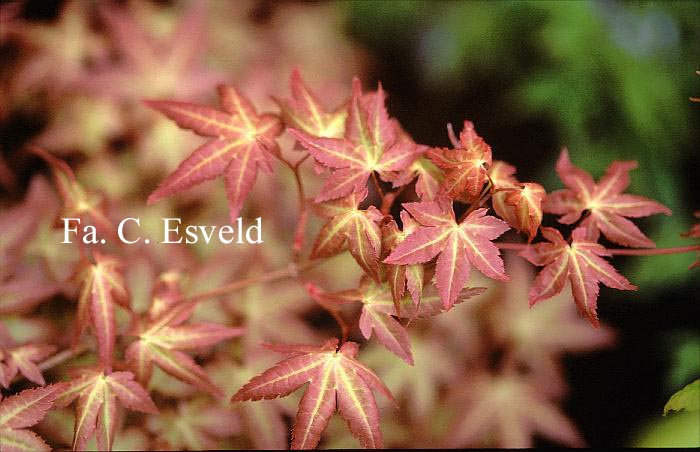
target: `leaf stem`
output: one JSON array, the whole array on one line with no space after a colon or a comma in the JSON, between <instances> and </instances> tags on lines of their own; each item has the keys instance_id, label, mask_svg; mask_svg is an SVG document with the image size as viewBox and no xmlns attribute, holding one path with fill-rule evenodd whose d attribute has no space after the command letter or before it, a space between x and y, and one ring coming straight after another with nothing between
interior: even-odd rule
<instances>
[{"instance_id":1,"label":"leaf stem","mask_svg":"<svg viewBox=\"0 0 700 452\"><path fill-rule=\"evenodd\" d=\"M374 184L379 196L384 199L385 194L381 187L378 179L375 172L374 171L371 173Z\"/></svg>"},{"instance_id":2,"label":"leaf stem","mask_svg":"<svg viewBox=\"0 0 700 452\"><path fill-rule=\"evenodd\" d=\"M382 199L381 207L380 210L382 214L388 215L395 201L400 195L407 186L408 185L404 185L394 192L390 192L385 195Z\"/></svg>"},{"instance_id":3,"label":"leaf stem","mask_svg":"<svg viewBox=\"0 0 700 452\"><path fill-rule=\"evenodd\" d=\"M306 198L303 183L299 169L302 163L308 158L309 154L306 155L293 164L288 160L280 155L279 159L290 168L294 176L297 189L299 208L299 215L295 229L292 251L293 255L291 260L295 263L299 262L305 239L306 227L308 220L308 212Z\"/></svg>"}]
</instances>

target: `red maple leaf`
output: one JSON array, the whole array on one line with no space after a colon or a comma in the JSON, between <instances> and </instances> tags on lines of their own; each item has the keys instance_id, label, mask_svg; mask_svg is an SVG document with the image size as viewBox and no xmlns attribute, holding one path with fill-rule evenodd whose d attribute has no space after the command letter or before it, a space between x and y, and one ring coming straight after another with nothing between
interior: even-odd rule
<instances>
[{"instance_id":1,"label":"red maple leaf","mask_svg":"<svg viewBox=\"0 0 700 452\"><path fill-rule=\"evenodd\" d=\"M410 235L394 249L384 262L390 264L402 264L407 265L427 262L438 255L436 270L436 284L446 309L450 309L468 280L471 263L485 275L491 278L505 281L509 279L505 272L499 249L491 241L503 234L510 227L503 221L487 214L486 208L477 209L467 215L461 222L457 223L451 202L443 198L437 201L418 203L404 203L403 206L422 226Z\"/></svg>"},{"instance_id":2,"label":"red maple leaf","mask_svg":"<svg viewBox=\"0 0 700 452\"><path fill-rule=\"evenodd\" d=\"M220 111L210 107L183 102L146 100L146 105L159 111L174 121L182 128L189 129L198 134L212 139L197 149L186 159L161 184L148 198L148 204L153 204L161 199L190 188L203 182L223 175L230 213L231 220L235 221L246 198L256 180L259 168L267 172L272 172L272 154L278 149L274 138L281 133L281 124L277 116L266 114L258 115L256 111L248 99L231 86L219 85L219 94L224 111Z\"/></svg>"},{"instance_id":3,"label":"red maple leaf","mask_svg":"<svg viewBox=\"0 0 700 452\"><path fill-rule=\"evenodd\" d=\"M361 282L359 289L330 293L318 294L324 301L336 304L342 304L358 302L363 305L359 321L359 327L365 339L370 339L374 331L378 341L390 351L410 365L414 364L407 330L398 319L428 318L444 312L444 306L439 295L432 287L427 289L419 304L414 303L410 297L406 296L400 299L397 307L390 289L386 284L379 284L365 277ZM486 288L468 288L461 291L455 305L484 292Z\"/></svg>"},{"instance_id":4,"label":"red maple leaf","mask_svg":"<svg viewBox=\"0 0 700 452\"><path fill-rule=\"evenodd\" d=\"M510 226L519 231L527 233L530 241L535 237L541 223L543 214L542 203L546 196L544 188L539 184L533 182L521 183L513 176L516 170L513 166L501 161L494 161L489 170L489 177L495 189L492 199L492 204L497 215L506 221Z\"/></svg>"},{"instance_id":5,"label":"red maple leaf","mask_svg":"<svg viewBox=\"0 0 700 452\"><path fill-rule=\"evenodd\" d=\"M570 160L568 150L564 148L556 165L557 172L567 188L549 194L544 205L545 212L561 215L559 222L566 224L575 224L586 210L589 214L580 224L587 229L590 240L597 241L600 231L610 240L621 245L633 247L655 247L654 243L639 230L637 226L625 217L637 218L659 213L670 215L671 210L657 202L641 196L623 193L630 183L629 171L637 167L637 161L615 161L608 168L606 173L596 184L589 173L573 165Z\"/></svg>"},{"instance_id":6,"label":"red maple leaf","mask_svg":"<svg viewBox=\"0 0 700 452\"><path fill-rule=\"evenodd\" d=\"M492 161L491 147L476 133L473 122L466 120L458 141L454 135L451 125L448 129L450 138L456 149L433 148L428 151L428 156L436 166L448 171L441 187L441 192L453 199L470 202L478 198L484 185L488 179L488 169Z\"/></svg>"},{"instance_id":7,"label":"red maple leaf","mask_svg":"<svg viewBox=\"0 0 700 452\"><path fill-rule=\"evenodd\" d=\"M0 394L0 445L4 452L49 451L52 449L36 434L26 428L33 426L43 419L46 413L52 406L59 392L63 386L59 384L32 389L28 389L3 400Z\"/></svg>"},{"instance_id":8,"label":"red maple leaf","mask_svg":"<svg viewBox=\"0 0 700 452\"><path fill-rule=\"evenodd\" d=\"M218 449L222 441L233 436L240 434L241 423L240 416L229 407L211 403L211 401L203 398L198 398L191 400L180 400L175 408L161 410L157 416L150 416L147 422L148 429L157 437L156 444L150 447L159 450L213 450Z\"/></svg>"},{"instance_id":9,"label":"red maple leaf","mask_svg":"<svg viewBox=\"0 0 700 452\"><path fill-rule=\"evenodd\" d=\"M133 369L139 382L145 386L150 381L154 363L167 373L178 379L210 393L217 397L221 396L221 390L213 384L202 368L182 350L194 350L212 346L224 340L242 335L243 328L233 328L213 323L198 323L181 325L190 318L196 306L195 303L181 302L172 285L164 284L160 292L155 294L148 318L136 333L138 339L129 345L125 353L128 365ZM169 300L168 296L175 297Z\"/></svg>"},{"instance_id":10,"label":"red maple leaf","mask_svg":"<svg viewBox=\"0 0 700 452\"><path fill-rule=\"evenodd\" d=\"M0 385L8 389L13 379L19 372L30 381L40 385L44 385L45 381L39 368L36 363L51 355L57 348L52 345L27 344L15 347L4 349L0 346Z\"/></svg>"},{"instance_id":11,"label":"red maple leaf","mask_svg":"<svg viewBox=\"0 0 700 452\"><path fill-rule=\"evenodd\" d=\"M111 450L117 427L117 401L127 408L145 413L158 413L157 408L145 390L133 380L133 374L129 372L107 372L81 369L81 374L68 382L59 390L56 402L57 407L65 407L78 397L76 409L73 445L73 450L85 450L91 436L96 433L97 446L101 450Z\"/></svg>"},{"instance_id":12,"label":"red maple leaf","mask_svg":"<svg viewBox=\"0 0 700 452\"><path fill-rule=\"evenodd\" d=\"M377 391L393 401L393 396L377 376L357 359L358 345L353 342L346 342L339 349L337 339L330 339L323 346L297 345L270 346L274 350L291 356L248 382L232 398L232 403L249 400L272 399L289 394L305 384L309 383L298 410L292 435L292 449L310 449L316 447L333 413L337 409L353 434L364 448L382 448L382 438L379 426L379 410L371 390Z\"/></svg>"},{"instance_id":13,"label":"red maple leaf","mask_svg":"<svg viewBox=\"0 0 700 452\"><path fill-rule=\"evenodd\" d=\"M411 141L400 138L398 123L389 117L385 105L386 95L380 84L377 91L366 95L362 94L359 78L353 78L353 95L350 103L344 138L327 138L310 135L302 131L292 128L288 130L316 160L320 164L331 169L331 173L321 191L315 198L316 202L321 202L342 197L365 188L369 179L376 171L383 180L388 181L395 177L394 173L405 169L414 161L421 149Z\"/></svg>"},{"instance_id":14,"label":"red maple leaf","mask_svg":"<svg viewBox=\"0 0 700 452\"><path fill-rule=\"evenodd\" d=\"M463 384L456 388L450 399L454 404L457 411L453 424L449 428L445 446L453 448L460 447L475 447L524 448L533 447L534 435L541 435L552 441L572 447L582 447L584 442L574 425L559 408L554 401L550 400L539 390L530 377L511 373L492 375L480 372L468 379L468 384Z\"/></svg>"},{"instance_id":15,"label":"red maple leaf","mask_svg":"<svg viewBox=\"0 0 700 452\"><path fill-rule=\"evenodd\" d=\"M414 304L418 305L420 301L423 290L424 276L425 273L423 265L419 264L405 265L388 265L387 266L386 278L390 288L396 309L400 314L400 303L406 289L407 288L413 300ZM398 226L393 219L384 225L382 229L382 243L384 256L387 256L398 244L402 242L412 233L418 229L420 226L405 210L400 212L400 216L403 228L399 230Z\"/></svg>"},{"instance_id":16,"label":"red maple leaf","mask_svg":"<svg viewBox=\"0 0 700 452\"><path fill-rule=\"evenodd\" d=\"M494 343L509 351L507 360L502 367L517 366L525 369L534 382L548 394L562 396L566 389L566 381L563 369L562 355L566 353L583 353L610 346L614 341L614 332L604 325L597 329L591 328L587 321L581 318L573 302L571 292L563 291L546 303L539 303L535 306L528 307L528 293L535 275L534 268L524 260L513 254L508 254L506 261L512 281L502 286L502 290L493 292L498 296L489 300L489 308L486 316Z\"/></svg>"},{"instance_id":17,"label":"red maple leaf","mask_svg":"<svg viewBox=\"0 0 700 452\"><path fill-rule=\"evenodd\" d=\"M559 231L553 228L543 227L541 231L543 235L550 243L539 243L528 247L519 254L533 264L546 267L537 276L529 294L529 302L531 306L540 301L551 297L562 291L567 281L570 282L574 299L579 311L595 327L599 327L596 310L599 291L599 283L621 290L636 290L637 287L633 285L602 257L611 255L603 246L587 238L587 232L582 226L572 232L572 244L568 244Z\"/></svg>"},{"instance_id":18,"label":"red maple leaf","mask_svg":"<svg viewBox=\"0 0 700 452\"><path fill-rule=\"evenodd\" d=\"M302 78L299 69L295 68L292 72L290 82L292 98L285 100L274 99L280 107L285 124L289 127L296 129L313 136L332 138L342 138L345 132L345 125L348 114L347 104L332 112L326 110L314 93L309 90Z\"/></svg>"},{"instance_id":19,"label":"red maple leaf","mask_svg":"<svg viewBox=\"0 0 700 452\"><path fill-rule=\"evenodd\" d=\"M116 240L116 230L103 211L102 204L103 199L100 195L88 192L78 181L71 167L63 160L57 158L41 148L30 145L29 150L46 161L51 168L57 188L63 203L63 208L60 214L62 218L79 218L83 221L82 225L91 224L99 231ZM78 227L78 234L81 238L84 232L84 227Z\"/></svg>"},{"instance_id":20,"label":"red maple leaf","mask_svg":"<svg viewBox=\"0 0 700 452\"><path fill-rule=\"evenodd\" d=\"M93 326L98 345L98 357L101 365L110 370L113 357L113 353L116 337L115 304L119 304L123 308L130 309L128 295L125 282L119 270L122 265L117 259L111 256L104 256L96 252L94 256L95 264L88 267L84 273L83 284L79 297L74 344L77 344L81 334L89 323Z\"/></svg>"},{"instance_id":21,"label":"red maple leaf","mask_svg":"<svg viewBox=\"0 0 700 452\"><path fill-rule=\"evenodd\" d=\"M201 2L194 2L181 14L180 19L166 36L159 36L143 24L145 18L143 12L134 7L124 8L108 3L99 4L99 15L110 38L118 58L110 61L106 58L91 71L83 74L76 83L79 88L86 89L92 93L128 100L134 100L148 92L152 95L198 97L207 92L224 77L223 73L207 69L203 61L207 51L207 6Z\"/></svg>"},{"instance_id":22,"label":"red maple leaf","mask_svg":"<svg viewBox=\"0 0 700 452\"><path fill-rule=\"evenodd\" d=\"M315 205L316 212L321 216L330 220L321 229L313 247L311 255L312 259L327 257L334 255L342 250L346 242L351 254L366 273L379 281L379 258L381 250L381 231L378 224L384 216L373 206L369 206L366 210L358 209L359 205L366 197L368 193L366 187L361 190L341 198Z\"/></svg>"}]
</instances>

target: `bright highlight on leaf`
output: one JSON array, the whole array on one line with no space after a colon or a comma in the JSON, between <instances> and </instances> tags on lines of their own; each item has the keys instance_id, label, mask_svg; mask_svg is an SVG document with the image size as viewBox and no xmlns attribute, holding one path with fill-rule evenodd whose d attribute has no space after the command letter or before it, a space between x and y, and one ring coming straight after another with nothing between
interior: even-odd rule
<instances>
[{"instance_id":1,"label":"bright highlight on leaf","mask_svg":"<svg viewBox=\"0 0 700 452\"><path fill-rule=\"evenodd\" d=\"M698 411L700 408L700 379L697 379L672 395L664 407L664 416L666 416L669 412L674 411L678 412L683 410L688 411Z\"/></svg>"},{"instance_id":2,"label":"bright highlight on leaf","mask_svg":"<svg viewBox=\"0 0 700 452\"><path fill-rule=\"evenodd\" d=\"M291 356L246 383L232 398L232 403L250 400L271 399L288 395L308 382L308 386L301 400L292 435L291 449L310 449L316 447L333 413L337 410L346 422L351 433L360 441L360 445L365 448L383 448L382 436L379 427L379 411L372 392L377 391L393 401L393 396L375 374L356 359L358 352L358 345L353 342L346 342L338 349L338 340L333 338L320 347L304 345L290 345L272 348Z\"/></svg>"},{"instance_id":3,"label":"bright highlight on leaf","mask_svg":"<svg viewBox=\"0 0 700 452\"><path fill-rule=\"evenodd\" d=\"M308 89L301 76L300 69L296 68L292 71L290 83L292 98L285 100L275 100L280 107L285 125L313 136L329 138L342 138L345 132L345 124L348 114L346 104L332 113L325 110L317 96Z\"/></svg>"},{"instance_id":4,"label":"bright highlight on leaf","mask_svg":"<svg viewBox=\"0 0 700 452\"><path fill-rule=\"evenodd\" d=\"M571 245L567 243L558 230L546 227L541 229L543 236L550 242L531 245L519 254L535 265L546 267L538 274L530 291L529 300L531 306L538 302L549 298L562 291L567 281L570 282L574 300L581 314L595 327L599 327L596 310L599 291L599 283L621 290L636 290L637 287L633 285L602 257L611 255L603 246L589 240L585 229L581 227L573 231Z\"/></svg>"}]
</instances>

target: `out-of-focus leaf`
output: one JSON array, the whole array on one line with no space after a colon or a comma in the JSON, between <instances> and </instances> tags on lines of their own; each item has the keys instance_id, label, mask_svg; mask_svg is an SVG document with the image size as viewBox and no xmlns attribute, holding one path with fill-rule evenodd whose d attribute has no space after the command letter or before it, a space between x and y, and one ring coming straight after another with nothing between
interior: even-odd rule
<instances>
[{"instance_id":1,"label":"out-of-focus leaf","mask_svg":"<svg viewBox=\"0 0 700 452\"><path fill-rule=\"evenodd\" d=\"M664 415L667 415L671 411L698 411L700 404L700 379L697 379L680 390L673 395L671 397L664 407Z\"/></svg>"}]
</instances>

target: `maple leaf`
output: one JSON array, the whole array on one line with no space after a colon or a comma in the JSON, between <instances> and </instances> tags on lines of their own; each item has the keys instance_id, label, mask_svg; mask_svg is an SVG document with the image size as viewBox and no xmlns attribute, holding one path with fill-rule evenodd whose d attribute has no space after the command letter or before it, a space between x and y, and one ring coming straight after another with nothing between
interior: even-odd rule
<instances>
[{"instance_id":1,"label":"maple leaf","mask_svg":"<svg viewBox=\"0 0 700 452\"><path fill-rule=\"evenodd\" d=\"M18 93L46 89L52 92L67 88L72 88L72 84L84 77L89 63L97 63L106 57L104 38L90 28L91 6L77 2L66 2L60 9L58 17L50 23L32 21L3 24L0 25L4 32L9 31L18 35L28 44L32 52L28 62L22 65L17 76L13 78L13 91ZM3 9L2 14L4 23L5 13ZM20 1L16 5L23 6Z\"/></svg>"},{"instance_id":2,"label":"maple leaf","mask_svg":"<svg viewBox=\"0 0 700 452\"><path fill-rule=\"evenodd\" d=\"M497 299L489 300L489 308L487 316L494 342L509 350L509 356L527 371L546 393L560 396L565 391L566 385L561 368L562 354L587 352L609 346L614 342L614 333L604 325L599 329L593 329L578 314L570 292L563 291L548 303L539 303L529 308L527 294L534 276L533 268L523 260L509 253L506 261L512 281L501 286L502 290L494 290L498 295Z\"/></svg>"},{"instance_id":3,"label":"maple leaf","mask_svg":"<svg viewBox=\"0 0 700 452\"><path fill-rule=\"evenodd\" d=\"M360 204L368 195L368 189L364 188L359 191L338 199L315 205L316 212L321 216L330 220L321 229L314 243L311 254L311 259L329 257L340 252L346 243L351 254L364 271L378 281L380 277L379 272L379 258L381 251L381 230L378 224L383 218L383 214L373 206L369 206L366 210L358 209Z\"/></svg>"},{"instance_id":4,"label":"maple leaf","mask_svg":"<svg viewBox=\"0 0 700 452\"><path fill-rule=\"evenodd\" d=\"M288 447L289 431L285 417L292 417L295 412L292 399L282 400L268 400L263 403L249 403L234 405L228 405L229 409L234 408L239 415L242 426L245 430L248 437L256 449L284 449ZM269 353L261 353L269 350L260 347L259 342L254 351L247 351L244 359L245 365L233 363L229 360L218 360L206 367L207 372L218 385L223 388L229 399L234 394L251 378L258 374L251 367L265 368L269 366ZM261 362L265 362L264 367L260 367Z\"/></svg>"},{"instance_id":5,"label":"maple leaf","mask_svg":"<svg viewBox=\"0 0 700 452\"><path fill-rule=\"evenodd\" d=\"M55 216L59 211L59 200L45 177L37 175L33 177L24 200L19 204L3 211L0 217L0 259L3 264L0 268L0 314L12 314L29 312L39 303L49 298L62 290L63 286L58 280L62 279L53 275L45 265L37 265L36 258L43 260L47 253L42 250L37 252L36 243L41 240L43 234L51 225ZM61 247L58 240L53 242L48 246ZM64 265L64 269L70 270L70 265Z\"/></svg>"},{"instance_id":6,"label":"maple leaf","mask_svg":"<svg viewBox=\"0 0 700 452\"><path fill-rule=\"evenodd\" d=\"M95 264L89 266L84 273L83 284L79 296L75 334L73 341L75 345L89 322L92 326L97 339L99 361L107 370L111 369L112 358L116 337L115 303L126 309L130 309L128 294L124 280L119 270L122 265L115 257L102 255L96 252L94 254Z\"/></svg>"},{"instance_id":7,"label":"maple leaf","mask_svg":"<svg viewBox=\"0 0 700 452\"><path fill-rule=\"evenodd\" d=\"M76 410L72 450L85 450L88 440L96 433L97 447L101 450L111 450L117 426L117 415L118 403L127 408L145 413L157 414L158 410L146 391L135 381L132 372L107 372L85 369L81 369L79 376L70 380L59 390L55 405L59 408L68 406L73 400L78 399Z\"/></svg>"},{"instance_id":8,"label":"maple leaf","mask_svg":"<svg viewBox=\"0 0 700 452\"><path fill-rule=\"evenodd\" d=\"M363 448L382 448L382 438L379 426L379 411L371 390L377 391L393 401L393 396L375 374L356 359L358 352L358 345L353 342L346 342L339 349L337 339L331 339L321 347L306 345L293 345L273 346L273 350L292 355L248 382L232 398L232 403L250 400L271 399L287 395L307 383L309 384L301 400L292 435L291 449L306 449L315 448L333 413L337 409L346 422L351 433L359 440Z\"/></svg>"},{"instance_id":9,"label":"maple leaf","mask_svg":"<svg viewBox=\"0 0 700 452\"><path fill-rule=\"evenodd\" d=\"M182 325L192 314L196 305L192 303L183 302L176 304L170 304L170 308L148 320L138 331L138 339L129 345L125 353L127 362L136 374L138 381L145 385L150 381L154 363L167 373L176 378L219 397L221 393L220 389L214 385L201 367L188 355L182 351L208 347L224 340L242 335L243 328L232 328L213 323L198 323ZM151 310L151 314L160 310Z\"/></svg>"},{"instance_id":10,"label":"maple leaf","mask_svg":"<svg viewBox=\"0 0 700 452\"><path fill-rule=\"evenodd\" d=\"M302 79L299 69L295 68L292 72L290 83L292 95L292 99L282 100L275 99L281 110L283 119L286 125L310 135L329 138L342 138L345 132L345 123L348 115L347 104L333 112L326 111L314 93L310 91Z\"/></svg>"},{"instance_id":11,"label":"maple leaf","mask_svg":"<svg viewBox=\"0 0 700 452\"><path fill-rule=\"evenodd\" d=\"M45 382L37 363L50 355L57 349L52 345L27 344L3 350L0 346L0 384L7 389L18 372L20 373L30 381L43 386Z\"/></svg>"},{"instance_id":12,"label":"maple leaf","mask_svg":"<svg viewBox=\"0 0 700 452\"><path fill-rule=\"evenodd\" d=\"M403 207L422 225L398 245L383 262L390 264L415 264L427 262L439 255L436 268L436 284L446 310L451 308L469 278L470 263L488 277L504 281L508 280L498 248L491 242L510 228L505 222L487 214L487 208L477 209L467 215L461 222L457 223L451 202L443 198L436 201L417 203L404 203Z\"/></svg>"},{"instance_id":13,"label":"maple leaf","mask_svg":"<svg viewBox=\"0 0 700 452\"><path fill-rule=\"evenodd\" d=\"M377 347L369 348L364 357L367 364L372 366L394 393L402 397L400 405L407 408L414 421L428 420L440 401L440 392L450 384L458 380L462 365L460 360L434 359L444 353L445 344L433 338L428 338L418 335L412 338L412 352L415 358L415 366L408 371L404 365L397 365L395 360L387 359L387 354L381 349ZM409 441L415 441L415 436Z\"/></svg>"},{"instance_id":14,"label":"maple leaf","mask_svg":"<svg viewBox=\"0 0 700 452\"><path fill-rule=\"evenodd\" d=\"M233 412L230 406L226 408L212 405L210 401L202 399L196 399L191 401L181 401L175 410L164 410L155 416L149 416L147 423L149 430L157 435L159 448L163 448L179 450L210 450L220 448L220 440L238 434L240 430L240 421L237 413Z\"/></svg>"},{"instance_id":15,"label":"maple leaf","mask_svg":"<svg viewBox=\"0 0 700 452\"><path fill-rule=\"evenodd\" d=\"M690 383L683 388L672 395L664 407L664 417L670 412L673 411L679 412L684 410L687 411L698 411L700 408L700 379L697 379Z\"/></svg>"},{"instance_id":16,"label":"maple leaf","mask_svg":"<svg viewBox=\"0 0 700 452\"><path fill-rule=\"evenodd\" d=\"M556 166L557 173L567 188L550 193L544 205L545 212L561 215L558 221L564 224L575 224L586 210L589 214L580 224L588 230L589 238L596 242L601 231L610 241L626 246L635 247L655 247L654 243L639 230L637 226L625 217L637 218L659 213L670 215L671 210L657 202L641 196L623 193L630 183L629 171L637 167L637 161L615 161L608 168L606 173L596 184L589 173L573 165L570 160L568 150L564 147Z\"/></svg>"},{"instance_id":17,"label":"maple leaf","mask_svg":"<svg viewBox=\"0 0 700 452\"><path fill-rule=\"evenodd\" d=\"M58 211L58 201L45 177L37 175L33 177L24 200L19 204L8 209L4 209L0 221L0 234L3 238L0 242L0 258L4 264L0 272L0 279L12 272L15 266L21 259L27 244L36 233L39 225L46 216L54 216Z\"/></svg>"},{"instance_id":18,"label":"maple leaf","mask_svg":"<svg viewBox=\"0 0 700 452\"><path fill-rule=\"evenodd\" d=\"M546 267L537 275L529 294L530 307L541 300L547 299L562 291L567 281L570 282L574 300L581 314L595 327L599 327L596 310L600 283L621 290L636 290L637 287L633 285L602 257L611 255L603 246L588 239L586 230L581 226L572 232L572 244L568 244L559 231L553 228L545 227L540 230L549 243L539 243L528 247L519 254L535 265Z\"/></svg>"},{"instance_id":19,"label":"maple leaf","mask_svg":"<svg viewBox=\"0 0 700 452\"><path fill-rule=\"evenodd\" d=\"M445 447L470 447L487 446L503 448L523 448L532 447L534 433L538 433L549 439L571 447L582 447L583 441L572 423L551 400L541 394L528 377L513 374L491 375L481 373L471 377L468 384L459 389L459 393L451 397L459 411L449 432Z\"/></svg>"},{"instance_id":20,"label":"maple leaf","mask_svg":"<svg viewBox=\"0 0 700 452\"><path fill-rule=\"evenodd\" d=\"M287 129L313 157L320 164L331 169L331 173L320 192L315 199L317 203L346 196L353 192L360 191L365 188L369 178L376 172L385 181L391 181L392 173L405 169L412 163L420 151L412 141L399 139L398 124L395 120L390 119L385 106L386 96L380 84L377 91L366 95L362 94L360 80L356 76L353 80L353 93L350 103L344 138L327 138L314 136L293 128Z\"/></svg>"},{"instance_id":21,"label":"maple leaf","mask_svg":"<svg viewBox=\"0 0 700 452\"><path fill-rule=\"evenodd\" d=\"M410 297L402 297L399 301L399 306L395 303L391 289L385 284L379 284L366 278L361 281L360 289L331 293L320 294L325 301L338 304L344 304L350 302L359 302L363 305L359 321L359 328L365 338L369 340L374 332L379 342L390 351L410 365L414 364L407 330L395 317L408 319L425 318L440 314L444 308L440 296L433 290L427 289L419 304L415 304ZM484 292L486 288L468 288L461 291L458 298L454 303L458 304Z\"/></svg>"},{"instance_id":22,"label":"maple leaf","mask_svg":"<svg viewBox=\"0 0 700 452\"><path fill-rule=\"evenodd\" d=\"M37 434L26 429L33 426L43 419L46 413L52 406L61 388L61 383L38 388L28 389L4 399L0 395L0 445L4 452L49 451L52 449Z\"/></svg>"},{"instance_id":23,"label":"maple leaf","mask_svg":"<svg viewBox=\"0 0 700 452\"><path fill-rule=\"evenodd\" d=\"M224 74L206 68L203 61L207 48L207 8L204 2L196 2L179 15L179 22L172 26L168 35L161 36L151 33L144 23L153 13L139 4L133 4L128 10L105 2L99 5L99 16L119 58L103 62L81 77L76 83L77 87L102 95L133 101L146 93L169 96L199 97L224 78Z\"/></svg>"},{"instance_id":24,"label":"maple leaf","mask_svg":"<svg viewBox=\"0 0 700 452\"><path fill-rule=\"evenodd\" d=\"M77 180L73 171L66 162L55 157L39 147L29 146L30 151L45 160L51 168L58 191L63 202L63 208L61 212L61 218L79 218L83 220L89 220L87 223L94 225L97 230L104 233L113 239L117 239L115 228L102 210L102 197L96 194L88 193ZM78 235L82 238L84 228L78 227ZM81 222L82 227L86 224Z\"/></svg>"},{"instance_id":25,"label":"maple leaf","mask_svg":"<svg viewBox=\"0 0 700 452\"><path fill-rule=\"evenodd\" d=\"M400 312L400 304L407 287L415 305L419 303L423 289L424 277L424 269L422 264L413 264L411 265L387 265L386 279L389 285L397 312ZM398 224L392 219L382 227L382 241L383 255L387 256L397 245L405 240L407 236L417 230L421 226L403 209L400 214L403 229L399 231Z\"/></svg>"},{"instance_id":26,"label":"maple leaf","mask_svg":"<svg viewBox=\"0 0 700 452\"><path fill-rule=\"evenodd\" d=\"M472 122L465 119L463 128L458 141L454 135L451 126L448 126L449 136L456 149L436 148L430 148L427 155L435 165L448 171L441 186L441 193L445 194L451 198L462 201L471 202L478 198L484 185L488 179L488 169L492 162L491 148L476 132Z\"/></svg>"},{"instance_id":27,"label":"maple leaf","mask_svg":"<svg viewBox=\"0 0 700 452\"><path fill-rule=\"evenodd\" d=\"M535 236L541 223L543 214L542 203L546 196L544 188L539 184L533 182L521 183L514 176L516 170L513 166L501 161L494 161L489 169L489 177L495 190L492 199L492 204L496 214L507 222L510 226L519 231L527 233L530 242Z\"/></svg>"},{"instance_id":28,"label":"maple leaf","mask_svg":"<svg viewBox=\"0 0 700 452\"><path fill-rule=\"evenodd\" d=\"M219 94L224 112L205 106L182 102L145 100L146 105L159 111L174 121L182 128L189 129L198 134L212 139L198 148L186 159L161 184L148 198L149 205L178 192L188 189L205 181L223 175L230 213L232 223L237 218L240 210L257 177L259 168L267 172L272 172L271 154L277 146L274 138L281 133L281 125L278 118L269 114L258 115L251 103L235 87L219 85Z\"/></svg>"}]
</instances>

